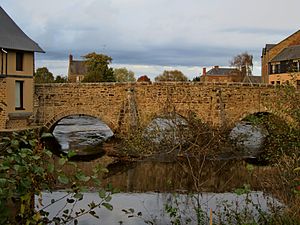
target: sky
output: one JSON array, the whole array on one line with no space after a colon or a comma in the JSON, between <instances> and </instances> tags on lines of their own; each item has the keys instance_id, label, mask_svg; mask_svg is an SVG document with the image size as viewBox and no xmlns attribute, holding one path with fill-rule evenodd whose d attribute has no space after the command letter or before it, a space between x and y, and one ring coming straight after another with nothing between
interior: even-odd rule
<instances>
[{"instance_id":1,"label":"sky","mask_svg":"<svg viewBox=\"0 0 300 225\"><path fill-rule=\"evenodd\" d=\"M44 54L36 53L36 68L45 66L56 75L67 75L68 63L68 55L72 54L75 59L80 59L84 55L90 52L102 53L111 56L113 60L111 67L117 68L125 67L135 72L135 76L147 75L152 79L166 70L178 69L191 79L201 74L203 67L209 68L216 65L228 67L232 58L236 55L246 51L254 56L254 64L253 75L260 75L260 58L262 48L268 43L277 43L293 33L299 30L300 12L299 14L300 0L254 0L250 1L236 0L53 0L49 1L41 0L1 0L0 5L27 35L40 45L47 52Z\"/></svg>"}]
</instances>

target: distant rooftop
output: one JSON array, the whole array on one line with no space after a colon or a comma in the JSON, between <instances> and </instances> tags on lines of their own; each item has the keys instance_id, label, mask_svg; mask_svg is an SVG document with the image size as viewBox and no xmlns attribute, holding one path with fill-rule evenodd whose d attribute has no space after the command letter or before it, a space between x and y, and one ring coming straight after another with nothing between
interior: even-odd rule
<instances>
[{"instance_id":1,"label":"distant rooftop","mask_svg":"<svg viewBox=\"0 0 300 225\"><path fill-rule=\"evenodd\" d=\"M294 46L290 46L284 49L277 55L270 61L272 62L278 62L283 61L296 59L300 59L300 45L296 45Z\"/></svg>"},{"instance_id":2,"label":"distant rooftop","mask_svg":"<svg viewBox=\"0 0 300 225\"><path fill-rule=\"evenodd\" d=\"M44 52L42 48L35 42L26 35L0 6L0 48L4 48L16 50L30 51L37 52Z\"/></svg>"},{"instance_id":3,"label":"distant rooftop","mask_svg":"<svg viewBox=\"0 0 300 225\"><path fill-rule=\"evenodd\" d=\"M86 61L80 60L73 60L73 57L70 53L69 58L69 70L68 74L71 75L85 75L87 72L87 68L85 62Z\"/></svg>"},{"instance_id":4,"label":"distant rooftop","mask_svg":"<svg viewBox=\"0 0 300 225\"><path fill-rule=\"evenodd\" d=\"M221 68L217 66L215 66L215 67L208 71L207 71L206 75L219 75L217 76L222 75L220 76L224 75L224 76L232 74L236 74L238 71L237 69L233 68Z\"/></svg>"}]
</instances>

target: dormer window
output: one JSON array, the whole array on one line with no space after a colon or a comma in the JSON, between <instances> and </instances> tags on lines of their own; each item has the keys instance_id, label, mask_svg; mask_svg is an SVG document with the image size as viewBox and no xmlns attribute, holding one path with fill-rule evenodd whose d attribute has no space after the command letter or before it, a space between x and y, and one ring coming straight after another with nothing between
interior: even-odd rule
<instances>
[{"instance_id":1,"label":"dormer window","mask_svg":"<svg viewBox=\"0 0 300 225\"><path fill-rule=\"evenodd\" d=\"M24 53L22 52L16 52L16 71L23 71L23 63Z\"/></svg>"}]
</instances>

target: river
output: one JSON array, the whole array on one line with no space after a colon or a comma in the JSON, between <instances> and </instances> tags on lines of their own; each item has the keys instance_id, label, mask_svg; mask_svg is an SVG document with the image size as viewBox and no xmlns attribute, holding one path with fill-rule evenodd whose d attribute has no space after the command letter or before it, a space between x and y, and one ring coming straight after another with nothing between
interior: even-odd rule
<instances>
[{"instance_id":1,"label":"river","mask_svg":"<svg viewBox=\"0 0 300 225\"><path fill-rule=\"evenodd\" d=\"M170 224L171 219L165 209L165 205L171 205L178 209L183 225L186 219L191 219L190 224L197 224L195 206L200 203L203 214L204 225L209 223L209 211L213 209L215 221L219 218L226 222L225 211L230 210L241 211L248 208L250 217L258 218L259 214L256 205L265 212L268 212L270 205L282 205L276 200L260 191L260 179L264 180L269 168L253 167L250 176L248 164L240 160L216 160L180 158L174 161L154 160L146 160L126 163L115 160L108 165L109 172L102 178L103 185L110 184L114 187L119 189L120 193L112 195L111 203L114 208L111 212L103 207L95 211L100 217L100 220L90 215L80 217L79 224L89 225L94 224L126 224L143 225L150 221L154 224ZM113 133L105 124L95 118L89 117L72 116L61 120L57 125L53 133L62 147L62 151L79 150L92 145L96 145L111 137ZM83 200L77 203L74 207L70 204L65 205L65 201L59 202L48 208L50 217L63 212L62 207L75 211L86 207L92 201L96 202L100 200L97 192L85 192ZM45 206L53 199L58 199L66 193L63 189L52 193L44 192L42 202ZM79 167L87 174L100 163L102 159L97 159L87 162L78 162ZM250 184L253 191L243 195L239 195L233 192L238 187L242 187L246 184ZM129 218L125 211L131 208L135 210L135 216ZM36 197L36 207L42 208ZM137 216L136 212L141 212L143 216ZM186 193L194 193L192 196ZM247 198L251 199L250 204Z\"/></svg>"}]
</instances>

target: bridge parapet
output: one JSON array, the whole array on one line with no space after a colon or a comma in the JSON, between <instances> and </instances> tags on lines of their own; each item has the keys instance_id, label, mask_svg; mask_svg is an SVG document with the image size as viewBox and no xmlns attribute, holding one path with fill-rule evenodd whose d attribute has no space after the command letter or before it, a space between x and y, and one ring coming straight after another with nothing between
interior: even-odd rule
<instances>
[{"instance_id":1,"label":"bridge parapet","mask_svg":"<svg viewBox=\"0 0 300 225\"><path fill-rule=\"evenodd\" d=\"M34 112L35 124L43 125L49 129L58 121L65 116L82 114L96 117L103 121L115 132L126 132L133 126L147 126L153 118L170 112L174 112L184 117L188 117L192 115L196 116L203 121L215 126L223 126L232 124L236 122L246 115L258 112L270 111L264 103L271 102L276 94L276 90L273 85L257 84L227 83L174 82L156 82L154 83L83 83L43 84L35 85L34 99Z\"/></svg>"}]
</instances>

